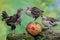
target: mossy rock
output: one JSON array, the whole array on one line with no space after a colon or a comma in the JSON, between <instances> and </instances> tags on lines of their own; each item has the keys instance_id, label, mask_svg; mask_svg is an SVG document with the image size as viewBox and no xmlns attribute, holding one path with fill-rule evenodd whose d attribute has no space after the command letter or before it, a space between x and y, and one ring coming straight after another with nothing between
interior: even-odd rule
<instances>
[{"instance_id":1,"label":"mossy rock","mask_svg":"<svg viewBox=\"0 0 60 40\"><path fill-rule=\"evenodd\" d=\"M39 36L41 40L60 40L60 30L46 30L48 31L44 31L41 33L39 34L43 36L44 37Z\"/></svg>"},{"instance_id":2,"label":"mossy rock","mask_svg":"<svg viewBox=\"0 0 60 40\"><path fill-rule=\"evenodd\" d=\"M34 40L34 39L31 35L27 34L15 34L14 36L11 34L10 33L7 37L7 40Z\"/></svg>"},{"instance_id":3,"label":"mossy rock","mask_svg":"<svg viewBox=\"0 0 60 40\"><path fill-rule=\"evenodd\" d=\"M42 31L39 36L36 37L36 40L60 40L60 30L48 30L46 31ZM30 36L32 35L26 34L17 34L14 36L11 34L10 34L7 36L7 40L34 40L34 37Z\"/></svg>"}]
</instances>

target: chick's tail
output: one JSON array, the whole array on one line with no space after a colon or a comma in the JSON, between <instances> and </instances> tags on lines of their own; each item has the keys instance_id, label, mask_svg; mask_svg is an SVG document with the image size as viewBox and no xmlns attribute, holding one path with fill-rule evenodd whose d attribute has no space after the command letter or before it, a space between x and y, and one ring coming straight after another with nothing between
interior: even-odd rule
<instances>
[{"instance_id":1,"label":"chick's tail","mask_svg":"<svg viewBox=\"0 0 60 40\"><path fill-rule=\"evenodd\" d=\"M9 17L6 11L2 11L2 20L7 19Z\"/></svg>"}]
</instances>

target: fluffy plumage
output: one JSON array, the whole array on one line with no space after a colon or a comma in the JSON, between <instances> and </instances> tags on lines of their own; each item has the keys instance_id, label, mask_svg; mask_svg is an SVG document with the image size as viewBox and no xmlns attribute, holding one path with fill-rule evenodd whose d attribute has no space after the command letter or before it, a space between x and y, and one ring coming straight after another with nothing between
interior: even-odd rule
<instances>
[{"instance_id":1,"label":"fluffy plumage","mask_svg":"<svg viewBox=\"0 0 60 40\"><path fill-rule=\"evenodd\" d=\"M58 22L59 21L51 17L47 17L43 16L42 21L43 24L50 29L52 29L52 27L56 26Z\"/></svg>"},{"instance_id":2,"label":"fluffy plumage","mask_svg":"<svg viewBox=\"0 0 60 40\"><path fill-rule=\"evenodd\" d=\"M45 12L36 7L27 7L26 14L31 17L35 18L35 21L39 16L43 16L43 12Z\"/></svg>"},{"instance_id":3,"label":"fluffy plumage","mask_svg":"<svg viewBox=\"0 0 60 40\"><path fill-rule=\"evenodd\" d=\"M7 25L11 26L11 30L15 30L16 26L16 25L20 23L21 25L22 18L22 14L21 13L22 9L19 9L17 12L17 14L15 14L12 16L8 16L8 15L6 11L2 11L2 17L4 18L2 18L7 24Z\"/></svg>"}]
</instances>

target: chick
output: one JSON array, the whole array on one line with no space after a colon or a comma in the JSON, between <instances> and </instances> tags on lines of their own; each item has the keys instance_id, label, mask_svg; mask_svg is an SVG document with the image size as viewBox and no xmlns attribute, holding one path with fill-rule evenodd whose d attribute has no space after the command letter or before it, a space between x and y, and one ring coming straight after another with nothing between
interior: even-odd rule
<instances>
[{"instance_id":1,"label":"chick","mask_svg":"<svg viewBox=\"0 0 60 40\"><path fill-rule=\"evenodd\" d=\"M52 28L52 27L57 26L58 22L58 20L54 19L55 18L43 16L42 18L42 22L45 26L49 28L50 31Z\"/></svg>"},{"instance_id":2,"label":"chick","mask_svg":"<svg viewBox=\"0 0 60 40\"><path fill-rule=\"evenodd\" d=\"M11 29L15 35L16 24L17 26L20 22L21 25L22 17L22 13L21 15L22 9L18 9L17 14L15 14L12 16L8 16L8 15L6 11L2 11L2 17L4 18L2 18L7 24L7 25L11 26Z\"/></svg>"},{"instance_id":3,"label":"chick","mask_svg":"<svg viewBox=\"0 0 60 40\"><path fill-rule=\"evenodd\" d=\"M26 14L31 17L36 19L33 20L35 21L40 15L42 17L43 16L43 12L45 12L36 7L27 7Z\"/></svg>"}]
</instances>

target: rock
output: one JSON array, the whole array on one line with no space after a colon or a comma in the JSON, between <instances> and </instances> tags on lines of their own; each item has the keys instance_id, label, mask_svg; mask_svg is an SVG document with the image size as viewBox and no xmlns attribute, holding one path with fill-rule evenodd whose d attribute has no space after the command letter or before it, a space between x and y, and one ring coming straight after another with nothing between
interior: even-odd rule
<instances>
[{"instance_id":1,"label":"rock","mask_svg":"<svg viewBox=\"0 0 60 40\"><path fill-rule=\"evenodd\" d=\"M44 31L41 33L39 34L43 36L43 37L40 36L39 35L40 39L45 40L60 40L60 30L46 30L48 31Z\"/></svg>"},{"instance_id":2,"label":"rock","mask_svg":"<svg viewBox=\"0 0 60 40\"><path fill-rule=\"evenodd\" d=\"M60 40L60 30L45 30L47 31L42 31L39 36L38 35L36 40ZM15 36L14 36L11 34L10 34L7 36L7 40L34 40L34 36L33 38L30 34L15 34Z\"/></svg>"},{"instance_id":3,"label":"rock","mask_svg":"<svg viewBox=\"0 0 60 40\"><path fill-rule=\"evenodd\" d=\"M31 35L27 34L15 34L14 36L11 34L10 33L7 37L7 40L34 40L34 39Z\"/></svg>"}]
</instances>

